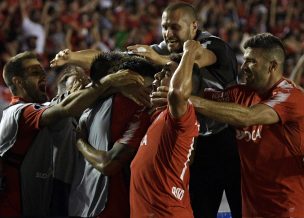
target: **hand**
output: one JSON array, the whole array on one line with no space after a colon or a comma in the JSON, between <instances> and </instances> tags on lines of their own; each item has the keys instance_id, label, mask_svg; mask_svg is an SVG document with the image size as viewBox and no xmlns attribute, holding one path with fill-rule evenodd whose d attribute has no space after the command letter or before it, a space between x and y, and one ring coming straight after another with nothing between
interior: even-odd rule
<instances>
[{"instance_id":1,"label":"hand","mask_svg":"<svg viewBox=\"0 0 304 218\"><path fill-rule=\"evenodd\" d=\"M67 87L66 91L69 91L67 92L72 93L80 90L85 88L85 84L78 80L74 80L72 84L70 85L72 86Z\"/></svg>"},{"instance_id":2,"label":"hand","mask_svg":"<svg viewBox=\"0 0 304 218\"><path fill-rule=\"evenodd\" d=\"M56 54L55 58L50 62L50 67L56 67L63 66L65 64L69 63L69 61L71 58L71 54L72 52L68 49L66 49L61 51L57 54Z\"/></svg>"},{"instance_id":3,"label":"hand","mask_svg":"<svg viewBox=\"0 0 304 218\"><path fill-rule=\"evenodd\" d=\"M168 100L167 102L167 97L169 89L170 88L165 86L161 86L157 88L157 90L158 91L152 92L151 96L151 100L152 106L158 108L156 109L162 108L167 106Z\"/></svg>"},{"instance_id":4,"label":"hand","mask_svg":"<svg viewBox=\"0 0 304 218\"><path fill-rule=\"evenodd\" d=\"M78 75L73 75L69 77L68 78L66 82L66 91L72 93L79 90L84 89L90 82L89 78L86 75L82 74L76 74Z\"/></svg>"},{"instance_id":5,"label":"hand","mask_svg":"<svg viewBox=\"0 0 304 218\"><path fill-rule=\"evenodd\" d=\"M160 64L159 61L161 58L161 56L153 50L150 46L146 45L142 45L138 44L136 45L128 46L127 49L135 54L146 58L153 62L153 63Z\"/></svg>"},{"instance_id":6,"label":"hand","mask_svg":"<svg viewBox=\"0 0 304 218\"><path fill-rule=\"evenodd\" d=\"M149 89L142 86L136 85L129 85L127 86L123 86L119 88L120 92L126 97L130 99L136 103L141 106L151 107L150 96L149 97L150 91Z\"/></svg>"},{"instance_id":7,"label":"hand","mask_svg":"<svg viewBox=\"0 0 304 218\"><path fill-rule=\"evenodd\" d=\"M200 49L202 47L199 41L193 40L186 40L188 41L184 42L183 49L184 52L189 51L192 53L197 53Z\"/></svg>"},{"instance_id":8,"label":"hand","mask_svg":"<svg viewBox=\"0 0 304 218\"><path fill-rule=\"evenodd\" d=\"M137 84L138 85L143 85L144 83L144 79L142 76L135 72L127 69L123 70L119 70L118 72L108 75L100 80L100 82L104 81L105 80L109 80L112 86L116 88L123 87L121 86L133 85Z\"/></svg>"}]
</instances>

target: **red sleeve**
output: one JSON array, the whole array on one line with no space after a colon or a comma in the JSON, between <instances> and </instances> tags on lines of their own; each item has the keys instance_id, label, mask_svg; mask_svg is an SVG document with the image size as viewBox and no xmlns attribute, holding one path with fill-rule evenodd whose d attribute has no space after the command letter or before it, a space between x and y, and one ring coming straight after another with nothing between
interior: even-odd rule
<instances>
[{"instance_id":1,"label":"red sleeve","mask_svg":"<svg viewBox=\"0 0 304 218\"><path fill-rule=\"evenodd\" d=\"M126 144L137 149L138 148L143 137L145 135L148 128L150 124L150 117L146 111L141 108L136 111L133 115L131 121L129 122L127 127L121 138L116 141L123 144Z\"/></svg>"},{"instance_id":2,"label":"red sleeve","mask_svg":"<svg viewBox=\"0 0 304 218\"><path fill-rule=\"evenodd\" d=\"M191 137L195 137L198 135L199 129L199 125L196 118L195 110L192 104L193 103L188 103L188 105L187 110L185 114L179 118L173 118L169 111L169 108L165 109L167 110L168 118L168 122L172 127L172 129L175 129L181 132L189 132Z\"/></svg>"},{"instance_id":3,"label":"red sleeve","mask_svg":"<svg viewBox=\"0 0 304 218\"><path fill-rule=\"evenodd\" d=\"M24 108L21 117L20 122L19 122L22 127L23 124L26 128L31 129L40 129L39 127L39 123L42 113L48 108L37 104L33 104Z\"/></svg>"},{"instance_id":4,"label":"red sleeve","mask_svg":"<svg viewBox=\"0 0 304 218\"><path fill-rule=\"evenodd\" d=\"M296 121L304 117L304 93L298 89L295 88L287 90L285 89L278 89L274 91L273 90L273 95L268 99L262 102L263 103L269 106L274 109L279 116L281 121L284 125L287 121Z\"/></svg>"},{"instance_id":5,"label":"red sleeve","mask_svg":"<svg viewBox=\"0 0 304 218\"><path fill-rule=\"evenodd\" d=\"M24 107L19 122L19 126L17 138L16 142L12 149L13 152L17 154L25 155L32 143L34 139L39 131L39 121L42 114L42 113L48 108L43 106L35 104L31 104L31 105Z\"/></svg>"}]
</instances>

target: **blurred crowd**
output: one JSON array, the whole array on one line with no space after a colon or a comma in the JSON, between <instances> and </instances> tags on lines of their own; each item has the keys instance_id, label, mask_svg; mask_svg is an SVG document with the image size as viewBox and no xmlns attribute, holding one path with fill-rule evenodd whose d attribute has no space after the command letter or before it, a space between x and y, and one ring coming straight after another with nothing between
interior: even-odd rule
<instances>
[{"instance_id":1,"label":"blurred crowd","mask_svg":"<svg viewBox=\"0 0 304 218\"><path fill-rule=\"evenodd\" d=\"M33 50L37 52L48 73L49 95L53 96L55 92L52 86L57 74L48 68L49 62L60 50L67 48L74 50L93 48L103 51L118 50L125 50L126 46L134 44L150 44L160 42L162 38L160 22L162 11L167 4L174 1L166 0L89 0L2 0L0 4L0 72L9 58L24 50ZM285 73L288 77L304 51L304 2L295 0L195 0L186 2L193 4L198 11L200 28L220 37L230 44L237 55L239 63L242 63L242 51L241 47L242 43L248 36L261 32L270 32L284 40L287 50L287 57ZM0 83L0 105L5 104L9 95L1 76ZM304 82L302 77L302 86Z\"/></svg>"}]
</instances>

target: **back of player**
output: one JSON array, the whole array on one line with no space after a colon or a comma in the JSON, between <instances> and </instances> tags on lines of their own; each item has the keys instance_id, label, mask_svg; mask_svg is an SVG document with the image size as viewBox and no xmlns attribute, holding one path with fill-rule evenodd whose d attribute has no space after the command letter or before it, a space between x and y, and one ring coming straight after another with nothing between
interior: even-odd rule
<instances>
[{"instance_id":1,"label":"back of player","mask_svg":"<svg viewBox=\"0 0 304 218\"><path fill-rule=\"evenodd\" d=\"M189 218L194 217L190 203L189 184L189 163L191 154L193 150L194 137L198 136L199 126L196 117L194 108L189 99L192 89L192 74L195 56L201 47L198 41L189 40L184 43L184 52L179 66L173 62L169 62L163 67L162 71L155 75L154 88L151 101L154 107L158 107L158 98L162 90L168 90L167 98L168 104L165 110L158 108L153 117L155 118L142 141L137 153L131 164L130 206L131 210L131 217L178 217Z\"/></svg>"},{"instance_id":2,"label":"back of player","mask_svg":"<svg viewBox=\"0 0 304 218\"><path fill-rule=\"evenodd\" d=\"M194 108L189 104L186 114L180 118L176 119L172 118L167 109L160 113L149 128L131 165L131 198L131 217L148 217L152 216L159 217L193 217L188 190L189 178L189 171L188 166L189 158L193 149L193 144L194 138L198 133L198 128ZM137 195L132 195L135 191Z\"/></svg>"}]
</instances>

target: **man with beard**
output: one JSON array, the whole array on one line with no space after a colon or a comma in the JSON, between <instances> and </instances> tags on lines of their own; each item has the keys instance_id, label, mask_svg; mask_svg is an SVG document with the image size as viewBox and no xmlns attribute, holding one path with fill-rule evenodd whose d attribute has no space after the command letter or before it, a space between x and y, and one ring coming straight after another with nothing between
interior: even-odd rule
<instances>
[{"instance_id":1,"label":"man with beard","mask_svg":"<svg viewBox=\"0 0 304 218\"><path fill-rule=\"evenodd\" d=\"M247 84L234 86L223 92L207 90L205 97L212 100L233 102L234 103L217 102L198 97L190 97L199 113L212 118L236 126L237 139L241 162L242 204L242 217L288 217L301 218L304 214L304 131L304 93L292 82L282 77L285 59L285 49L280 39L268 33L262 33L249 38L245 43L244 62L241 67Z\"/></svg>"},{"instance_id":2,"label":"man with beard","mask_svg":"<svg viewBox=\"0 0 304 218\"><path fill-rule=\"evenodd\" d=\"M149 116L144 107L137 104L119 93L116 93L106 98L100 99L91 107L84 111L80 118L81 136L77 142L77 146L81 154L78 155L75 168L70 197L69 208L69 216L116 218L115 217L127 218L130 217L129 202L129 165L136 152L140 142L149 124ZM141 74L144 78L145 85L150 86L152 82L156 69L152 64L143 58L119 52L111 52L105 53L97 52L97 57L92 61L92 57L87 59L88 63L92 62L91 66L90 75L91 79L95 82L101 78L118 70L131 70ZM57 66L67 63L72 63L77 64L79 59L83 60L88 54L96 52L92 50L84 50L76 52L72 52L68 50L64 50L51 62ZM141 91L141 86L129 87L127 90L133 89L139 94ZM142 98L149 97L149 92L143 92Z\"/></svg>"},{"instance_id":3,"label":"man with beard","mask_svg":"<svg viewBox=\"0 0 304 218\"><path fill-rule=\"evenodd\" d=\"M116 87L133 83L138 83L142 84L142 78L137 75L120 72L111 75L100 80L100 85L93 86L73 93L60 103L52 106L48 106L41 104L47 101L46 88L46 76L45 72L34 53L30 52L24 52L11 58L4 67L3 76L5 82L12 94L11 106L4 110L2 119L0 125L0 150L1 162L0 171L1 175L0 212L0 217L39 216L45 216L49 215L50 209L50 203L52 188L52 144L49 132L48 127L52 125L56 125L56 122L68 116L79 116L84 109L91 105L100 97L108 91L110 87ZM117 79L122 76L124 79Z\"/></svg>"},{"instance_id":4,"label":"man with beard","mask_svg":"<svg viewBox=\"0 0 304 218\"><path fill-rule=\"evenodd\" d=\"M201 117L198 113L198 118L200 121L200 134L196 142L194 161L190 168L191 172L190 184L191 202L195 217L210 218L216 217L224 191L225 191L233 218L241 218L240 172L239 159L235 138L235 134L234 129L223 123L220 123L206 117ZM173 3L163 10L161 25L163 37L164 41L157 45L148 46L146 45L139 45L129 46L128 49L134 53L145 57L158 64L163 65L169 61L169 54L182 52L183 44L185 41L190 39L200 41L201 47L196 58L196 62L201 71L200 76L193 78L194 82L193 90L192 94L200 96L205 88L213 88L218 90L222 90L232 85L236 84L237 70L237 63L235 55L229 45L219 38L214 36L207 32L203 32L198 28L197 16L193 7L186 3Z\"/></svg>"}]
</instances>

